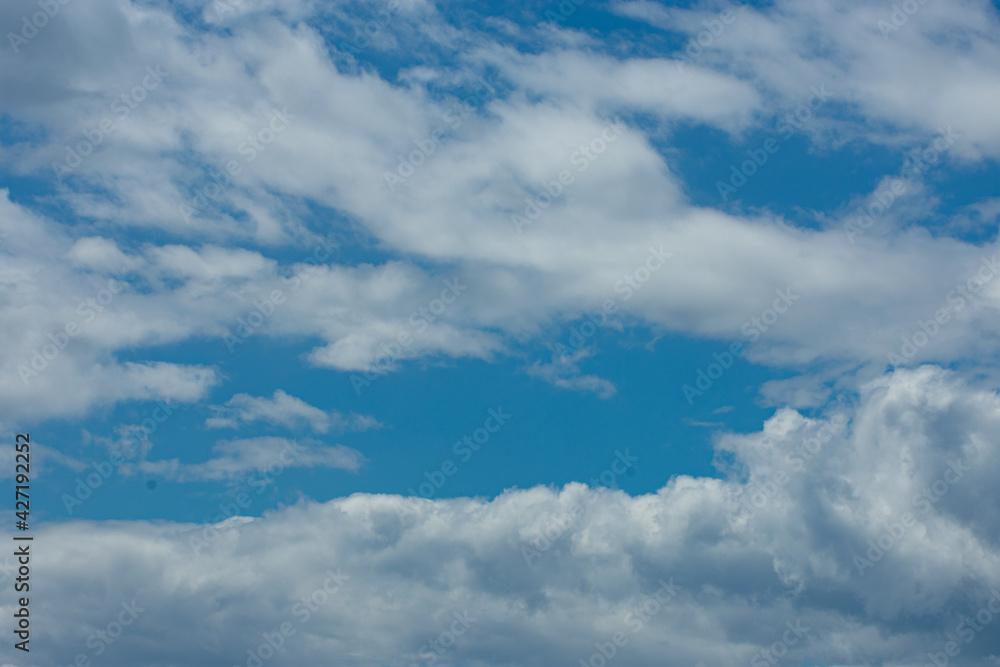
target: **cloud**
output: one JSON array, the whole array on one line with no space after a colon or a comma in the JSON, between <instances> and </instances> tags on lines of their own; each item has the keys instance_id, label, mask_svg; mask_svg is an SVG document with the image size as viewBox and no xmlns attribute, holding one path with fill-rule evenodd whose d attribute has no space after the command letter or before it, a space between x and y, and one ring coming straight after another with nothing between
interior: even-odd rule
<instances>
[{"instance_id":1,"label":"cloud","mask_svg":"<svg viewBox=\"0 0 1000 667\"><path fill-rule=\"evenodd\" d=\"M38 443L33 443L32 452L36 471L44 471L57 465L67 467L78 473L86 469L85 463L71 456L65 454L53 447ZM16 464L20 461L16 459L17 452L14 444L0 445L0 462L4 467L0 472L0 479L15 479L17 472ZM13 433L10 438L13 442Z\"/></svg>"},{"instance_id":2,"label":"cloud","mask_svg":"<svg viewBox=\"0 0 1000 667\"><path fill-rule=\"evenodd\" d=\"M858 139L892 145L935 133L939 127L952 126L964 136L956 151L965 159L1000 156L1000 132L989 120L989 109L997 102L995 83L1000 75L1000 49L995 36L999 21L994 3L966 0L943 6L925 2L907 6L906 13L892 5L820 2L807 4L780 2L760 9L735 2L736 20L724 25L719 20L719 10L667 10L648 2L620 2L615 6L619 12L668 30L688 32L692 43L707 43L707 47L676 54L690 59L693 51L697 57L689 67L741 74L758 89L769 93L762 97L771 112L795 109L807 88L826 83L838 102L853 107L857 113L817 125L814 136L823 143Z\"/></svg>"},{"instance_id":3,"label":"cloud","mask_svg":"<svg viewBox=\"0 0 1000 667\"><path fill-rule=\"evenodd\" d=\"M559 388L577 391L596 393L600 398L607 399L615 395L617 390L614 383L594 375L587 375L582 373L577 362L594 354L593 350L581 347L569 355L553 353L553 362L546 364L536 361L526 369L528 375L539 378L548 383Z\"/></svg>"},{"instance_id":4,"label":"cloud","mask_svg":"<svg viewBox=\"0 0 1000 667\"><path fill-rule=\"evenodd\" d=\"M994 391L967 384L941 368L925 367L883 376L865 386L855 401L817 418L779 409L757 433L720 435L716 450L730 457L722 479L676 476L656 493L638 496L576 484L508 491L493 499L423 500L361 493L321 504L307 501L220 528L164 522L48 523L37 536L50 546L38 553L36 566L61 593L58 603L42 595L32 616L45 628L66 628L38 646L40 661L85 651L85 637L114 618L123 599L146 608L142 621L123 634L114 647L116 664L240 664L286 620L295 630L275 656L275 664L317 664L335 652L344 665L425 664L436 651L427 642L444 637L438 661L454 663L546 665L586 661L619 631L628 639L617 659L631 665L740 665L776 649L791 663L854 664L888 662L923 665L927 652L941 652L960 624L985 606L1000 584L1000 494L994 480L1000 465L1000 398ZM988 624L959 642L962 664L975 664L1000 651L998 636ZM258 440L240 463L204 466L222 475L275 450L276 440ZM321 589L332 573L343 579L336 592L316 596L308 620L297 603ZM457 637L447 636L456 614L476 619ZM663 584L676 586L676 594L663 596ZM86 625L77 625L86 599Z\"/></svg>"},{"instance_id":5,"label":"cloud","mask_svg":"<svg viewBox=\"0 0 1000 667\"><path fill-rule=\"evenodd\" d=\"M124 463L121 470L128 475L136 470L149 474L161 475L172 481L182 482L203 481L227 481L236 479L252 472L278 474L273 471L299 467L307 468L318 467L357 471L366 460L359 451L340 445L327 445L314 441L297 441L285 438L267 437L219 441L212 450L216 456L201 463L183 463L177 459L165 460L141 461L134 465Z\"/></svg>"},{"instance_id":6,"label":"cloud","mask_svg":"<svg viewBox=\"0 0 1000 667\"><path fill-rule=\"evenodd\" d=\"M671 247L672 260L621 306L621 320L663 332L726 340L740 336L741 324L767 307L775 290L795 286L803 300L746 355L753 362L801 369L828 362L882 367L911 324L931 317L949 291L998 246L927 235L922 204L933 197L916 186L868 232L850 243L843 230L863 192L846 194L844 206L814 215L818 225L797 227L772 213L725 211L692 203L683 178L671 165L679 125L721 129L735 143L745 132L773 127L816 86L826 84L834 96L802 136L812 147L827 150L858 141L920 151L938 127L952 125L962 137L940 162L953 166L999 154L988 104L969 101L999 81L995 40L982 27L997 22L987 5L963 2L947 11L926 6L887 41L876 28L880 10L857 5L779 5L742 12L698 62L678 69L676 58L609 54L549 35L539 48L523 54L467 27L460 38L430 4L406 4L382 36L410 39L423 20L441 48L456 50L468 67L460 75L432 63L400 82L345 67L310 22L308 2L282 13L254 5L224 18L226 30L200 30L164 7L117 2L95 8L71 3L32 43L33 57L4 67L5 86L22 92L4 99L3 110L35 133L3 154L13 173L49 177L53 164L111 114L110 105L155 63L168 74L51 194L85 221L71 227L46 219L26 204L2 200L3 317L10 346L1 367L0 404L27 414L68 415L148 395L114 357L127 348L158 364L153 347L206 338L221 341L278 288L289 300L255 335L315 340L307 363L343 371L377 373L397 370L408 360L439 356L491 360L554 323L566 325L611 297L652 247ZM980 294L981 308L964 310L914 361L946 363L993 354L999 309L996 283ZM328 256L292 296L287 279L319 237L298 212L299 203L339 212L321 233L354 232L386 255L371 265ZM17 374L70 319L79 302L92 297L123 263L129 288L27 388ZM490 70L492 89L466 117L448 115L462 97L434 87L472 82ZM564 169L574 178L520 235L510 219L557 181ZM390 192L385 180L439 128L448 135L403 184ZM470 290L434 319L419 315L457 274ZM285 108L294 118L260 150L249 151L243 143ZM570 379L541 363L538 369L569 389L609 392L602 381ZM665 19L690 32L715 15L671 10ZM935 21L970 34L968 50L933 35ZM152 234L157 242L114 242L108 228ZM215 368L176 369L208 387L218 381ZM824 25L835 48L816 50L815 25ZM627 128L611 143L602 138L617 116ZM180 210L216 187L198 203L195 225ZM102 56L79 51L97 38ZM584 160L581 149L592 145L605 148ZM222 176L230 160L240 174Z\"/></svg>"},{"instance_id":7,"label":"cloud","mask_svg":"<svg viewBox=\"0 0 1000 667\"><path fill-rule=\"evenodd\" d=\"M306 422L314 432L324 434L332 430L337 432L352 431L362 431L382 426L374 417L353 413L346 416L337 411L326 412L278 389L274 393L272 397L254 397L247 394L238 394L234 396L222 406L209 406L216 415L206 420L206 426L210 428L238 428L243 425L252 423L258 420L291 428L296 428Z\"/></svg>"}]
</instances>

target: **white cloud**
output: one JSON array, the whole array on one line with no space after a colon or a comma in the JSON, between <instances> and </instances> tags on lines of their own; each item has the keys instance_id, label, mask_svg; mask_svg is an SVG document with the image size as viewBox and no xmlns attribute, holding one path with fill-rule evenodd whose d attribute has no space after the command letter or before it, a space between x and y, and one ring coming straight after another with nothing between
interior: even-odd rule
<instances>
[{"instance_id":1,"label":"white cloud","mask_svg":"<svg viewBox=\"0 0 1000 667\"><path fill-rule=\"evenodd\" d=\"M206 426L210 428L236 428L259 420L292 428L307 423L314 432L319 433L351 431L362 431L382 426L374 417L354 413L345 415L337 411L326 412L278 389L274 393L272 397L254 397L248 394L238 394L234 396L222 406L210 406L216 415L206 420Z\"/></svg>"},{"instance_id":2,"label":"white cloud","mask_svg":"<svg viewBox=\"0 0 1000 667\"><path fill-rule=\"evenodd\" d=\"M100 237L89 237L80 239L73 244L66 256L70 261L79 266L101 272L121 271L134 267L135 263L121 251L114 241Z\"/></svg>"},{"instance_id":3,"label":"white cloud","mask_svg":"<svg viewBox=\"0 0 1000 667\"><path fill-rule=\"evenodd\" d=\"M922 139L949 125L964 136L957 150L964 158L1000 157L1000 134L989 110L997 105L1000 51L995 35L1000 25L995 4L979 0L966 0L944 4L922 2L906 7L917 11L899 13L904 22L891 18L899 3L779 2L764 8L748 8L715 36L703 22L718 20L719 8L692 11L662 10L647 2L621 2L618 11L658 26L687 32L693 40L704 31L709 44L691 67L738 73L765 92L770 113L793 111L808 87L825 83L834 93L836 103L851 106L858 114L850 123L823 123L823 128L839 140L850 138L895 145Z\"/></svg>"},{"instance_id":4,"label":"white cloud","mask_svg":"<svg viewBox=\"0 0 1000 667\"><path fill-rule=\"evenodd\" d=\"M557 354L553 351L553 362L546 364L536 361L526 369L527 373L559 388L585 392L592 392L605 399L613 397L617 390L613 383L597 376L582 373L577 362L582 359L593 355L593 350L586 348L580 348L570 355Z\"/></svg>"},{"instance_id":5,"label":"white cloud","mask_svg":"<svg viewBox=\"0 0 1000 667\"><path fill-rule=\"evenodd\" d=\"M136 470L150 474L162 475L171 480L180 482L233 480L253 472L273 476L288 468L301 467L321 467L357 471L366 460L360 452L342 445L327 445L313 441L297 441L285 438L267 437L221 441L213 447L214 457L201 463L183 463L177 459L165 460L141 461L134 465L124 463L121 470L128 475Z\"/></svg>"}]
</instances>

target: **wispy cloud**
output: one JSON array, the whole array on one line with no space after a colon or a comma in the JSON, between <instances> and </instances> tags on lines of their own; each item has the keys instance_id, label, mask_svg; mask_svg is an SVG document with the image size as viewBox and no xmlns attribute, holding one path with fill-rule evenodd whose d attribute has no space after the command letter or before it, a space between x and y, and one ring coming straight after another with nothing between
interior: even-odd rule
<instances>
[{"instance_id":1,"label":"wispy cloud","mask_svg":"<svg viewBox=\"0 0 1000 667\"><path fill-rule=\"evenodd\" d=\"M552 363L544 363L536 361L526 369L528 375L538 378L556 387L575 391L595 393L601 398L608 399L615 395L617 389L613 383L597 376L582 373L578 363L582 359L592 356L593 351L588 348L581 347L569 355L565 355L553 352Z\"/></svg>"},{"instance_id":2,"label":"wispy cloud","mask_svg":"<svg viewBox=\"0 0 1000 667\"><path fill-rule=\"evenodd\" d=\"M255 397L248 394L237 394L221 406L209 406L215 415L206 420L206 426L210 428L237 428L260 421L292 428L297 428L307 424L315 433L325 434L329 432L362 431L379 428L383 425L373 417L354 413L345 415L337 411L323 411L279 389L270 397Z\"/></svg>"},{"instance_id":3,"label":"wispy cloud","mask_svg":"<svg viewBox=\"0 0 1000 667\"><path fill-rule=\"evenodd\" d=\"M258 437L254 438L222 441L212 448L214 457L200 463L184 463L177 459L165 460L141 461L133 467L137 470L150 474L162 475L168 479L179 482L232 480L250 472L267 472L270 467L279 465L283 468L330 468L357 471L365 461L365 457L358 451L341 445L328 445L314 441L301 441L272 437ZM132 464L123 464L123 473L132 472Z\"/></svg>"}]
</instances>

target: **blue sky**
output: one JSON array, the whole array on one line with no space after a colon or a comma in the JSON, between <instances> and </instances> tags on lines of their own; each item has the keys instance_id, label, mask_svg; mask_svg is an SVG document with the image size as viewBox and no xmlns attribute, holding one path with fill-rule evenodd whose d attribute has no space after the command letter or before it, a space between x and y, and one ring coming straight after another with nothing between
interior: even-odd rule
<instances>
[{"instance_id":1,"label":"blue sky","mask_svg":"<svg viewBox=\"0 0 1000 667\"><path fill-rule=\"evenodd\" d=\"M958 628L1000 589L998 338L997 224L1000 213L1000 18L997 3L664 3L642 0L518 3L240 1L115 3L7 3L0 11L6 37L0 63L0 323L0 448L12 479L14 434L30 431L35 447L32 517L39 535L36 663L5 645L0 665L69 664L79 657L121 665L339 664L392 666L574 664L607 664L839 665L996 664L1000 648L993 632ZM150 609L98 653L93 639L133 597ZM263 658L260 642L285 621L299 629ZM294 604L320 590L331 598L302 621ZM479 619L459 635L449 621L466 612ZM336 589L321 587L331 568L346 575ZM638 625L634 611L660 599ZM681 590L660 601L665 580ZM427 642L454 633L447 648Z\"/></svg>"},{"instance_id":2,"label":"blue sky","mask_svg":"<svg viewBox=\"0 0 1000 667\"><path fill-rule=\"evenodd\" d=\"M296 387L296 397L328 411L349 404L362 414L375 415L383 427L338 436L335 441L358 450L370 461L358 472L290 470L275 481L275 493L260 498L260 511L274 507L278 501L293 502L299 492L321 501L358 492L406 494L425 480L424 473L437 469L446 458L461 463L453 444L480 426L490 408L503 408L512 418L434 497L494 496L509 488L592 480L608 467L619 449L641 458L633 474L616 479L615 485L633 494L656 492L665 477L681 473L714 476L712 439L715 429L752 430L773 412L754 404L752 390L764 379L774 377L739 359L716 386L689 404L682 392L664 392L681 381L694 383L699 368L725 345L672 337L657 342L655 351L644 348L650 334L636 336L601 335L596 342L608 351L592 361L593 371L620 387L612 398L561 390L524 372L525 360L549 358L547 349L526 350L521 359L409 365L404 370L379 378L357 395L345 374L299 368L291 371L306 348L252 339L222 367L240 393L270 395L275 387ZM118 475L83 505L71 504L73 517L129 519L173 517L191 522L211 518L231 491L216 484L175 484L156 475ZM219 436L297 435L306 429L253 424L237 431L205 429L205 420L213 413L205 407L178 405L149 438L153 442L183 443L162 457L201 462ZM155 401L108 410L84 422L52 423L51 439L73 439L82 460L101 460L101 445L85 446L81 432L107 436L121 423L140 423L158 407ZM69 513L58 490L72 485L78 473L67 469L63 478L53 479L51 518L63 521ZM184 359L198 359L198 347L207 360L218 358L217 345L184 346ZM149 480L156 482L155 492L141 494ZM128 502L138 494L143 503ZM222 392L218 404L230 397Z\"/></svg>"}]
</instances>

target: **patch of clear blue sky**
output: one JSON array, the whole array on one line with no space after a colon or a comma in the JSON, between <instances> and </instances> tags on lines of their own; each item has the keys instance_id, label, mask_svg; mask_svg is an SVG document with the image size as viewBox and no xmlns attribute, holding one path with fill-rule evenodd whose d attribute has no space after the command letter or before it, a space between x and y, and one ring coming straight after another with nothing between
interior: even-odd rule
<instances>
[{"instance_id":1,"label":"patch of clear blue sky","mask_svg":"<svg viewBox=\"0 0 1000 667\"><path fill-rule=\"evenodd\" d=\"M217 341L190 342L136 353L134 358L219 365L226 380L200 405L177 405L171 417L153 432L151 460L178 458L187 464L207 460L217 439L266 435L315 439L358 449L369 460L358 474L334 469L290 469L278 477L273 488L254 497L251 515L296 498L299 492L320 501L357 492L410 494L449 458L458 468L432 497L493 496L508 488L592 480L611 467L618 449L637 457L634 475L618 475L613 485L633 494L655 492L676 474L714 475L711 441L714 430L755 431L773 411L755 405L756 387L777 374L739 360L707 392L689 405L681 389L725 347L725 341L698 341L672 335L659 339L653 351L643 345L654 337L644 330L623 334L605 329L590 339L601 353L581 363L584 371L612 381L619 390L611 399L556 388L523 371L533 359L549 362L550 352L540 344L490 363L478 360L404 361L399 372L385 375L357 395L349 382L349 373L307 367L300 358L318 341L282 344L257 334L231 354ZM227 494L223 483L175 483L152 476L157 488L148 490L145 476L126 477L115 474L73 516L112 518L153 518L165 511L179 519L198 521L209 518ZM209 404L222 404L237 392L269 397L277 387L323 409L374 415L386 428L358 433L328 434L255 424L238 429L204 429ZM32 437L86 461L106 458L103 448L81 443L81 429L110 438L116 425L137 423L150 414L155 403L131 403L93 414L81 423L60 420L37 425ZM74 486L75 472L55 466L40 480L51 492L39 495L39 515L51 520L66 516L59 494ZM454 450L455 443L482 426L490 408L502 407L512 418L469 458ZM130 502L140 490L149 501ZM728 405L735 409L721 414L712 412Z\"/></svg>"}]
</instances>

